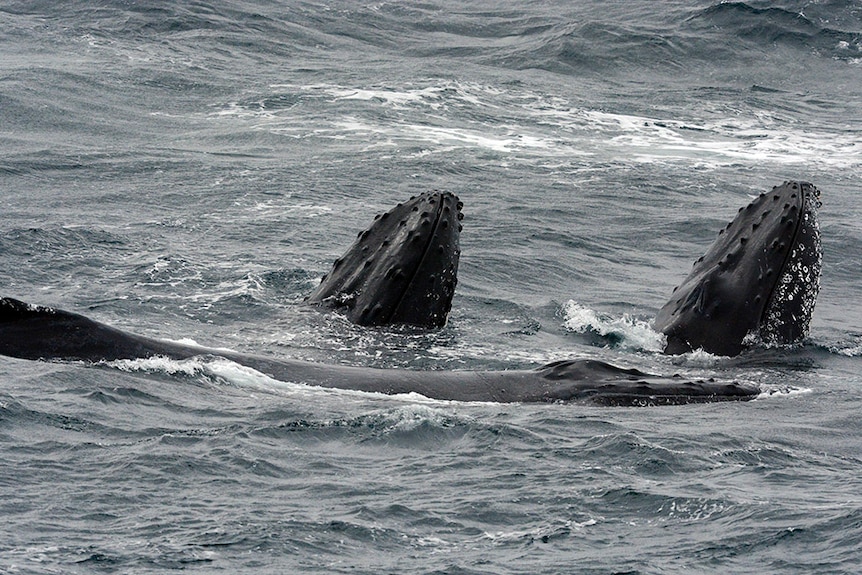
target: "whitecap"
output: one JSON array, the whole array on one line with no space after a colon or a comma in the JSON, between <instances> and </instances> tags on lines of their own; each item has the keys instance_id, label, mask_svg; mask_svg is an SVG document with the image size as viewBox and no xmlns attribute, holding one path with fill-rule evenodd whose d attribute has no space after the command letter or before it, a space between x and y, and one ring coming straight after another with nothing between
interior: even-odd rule
<instances>
[{"instance_id":1,"label":"whitecap","mask_svg":"<svg viewBox=\"0 0 862 575\"><path fill-rule=\"evenodd\" d=\"M603 337L617 339L621 347L657 352L663 351L667 340L664 335L653 330L649 322L635 318L627 314L617 317L595 311L572 300L568 300L562 307L560 313L564 319L563 328L575 333L584 333L593 332Z\"/></svg>"},{"instance_id":2,"label":"whitecap","mask_svg":"<svg viewBox=\"0 0 862 575\"><path fill-rule=\"evenodd\" d=\"M785 385L770 385L761 387L761 393L754 399L757 400L791 398L802 395L806 395L813 392L813 390L809 388L803 388Z\"/></svg>"}]
</instances>

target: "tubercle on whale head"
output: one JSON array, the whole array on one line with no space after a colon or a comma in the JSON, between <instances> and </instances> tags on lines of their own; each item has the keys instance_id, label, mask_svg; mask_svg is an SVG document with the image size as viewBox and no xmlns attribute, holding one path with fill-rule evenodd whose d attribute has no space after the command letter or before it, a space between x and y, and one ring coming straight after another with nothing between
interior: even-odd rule
<instances>
[{"instance_id":1,"label":"tubercle on whale head","mask_svg":"<svg viewBox=\"0 0 862 575\"><path fill-rule=\"evenodd\" d=\"M441 327L447 322L457 281L457 271L460 254L459 244L463 203L451 192L431 191L411 198L387 212L377 215L369 228L359 233L355 242L344 255L336 260L330 273L325 276L318 287L306 300L310 303L340 309L353 322L360 325L404 324L425 327Z\"/></svg>"},{"instance_id":2,"label":"tubercle on whale head","mask_svg":"<svg viewBox=\"0 0 862 575\"><path fill-rule=\"evenodd\" d=\"M705 255L696 261L690 274L674 291L672 297L657 314L654 327L668 337L665 353L675 354L700 349L718 355L737 355L753 342L774 345L797 343L806 336L819 290L822 256L817 210L820 206L820 191L810 183L793 181L773 188L739 210L735 219L725 226Z\"/></svg>"}]
</instances>

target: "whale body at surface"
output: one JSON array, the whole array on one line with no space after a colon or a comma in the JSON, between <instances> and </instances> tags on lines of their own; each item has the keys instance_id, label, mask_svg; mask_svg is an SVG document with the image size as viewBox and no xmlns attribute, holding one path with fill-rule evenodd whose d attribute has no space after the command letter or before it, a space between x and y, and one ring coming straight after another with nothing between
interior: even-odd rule
<instances>
[{"instance_id":1,"label":"whale body at surface","mask_svg":"<svg viewBox=\"0 0 862 575\"><path fill-rule=\"evenodd\" d=\"M221 356L277 379L326 387L390 394L418 393L433 399L466 401L531 402L585 401L614 405L674 404L753 399L761 392L755 384L655 375L594 360L579 359L555 362L534 369L491 371L451 371L365 368L274 358L181 344L133 334L71 312L26 303L10 298L0 298L0 354L24 359L106 361L160 356L178 360L199 356ZM701 348L714 354L735 355L756 339L768 344L795 343L806 335L819 288L821 249L816 214L820 192L810 184L790 181L761 196L739 212L661 310L654 326L667 335L666 353L680 353ZM432 192L415 197L378 217L336 264L307 301L341 310L350 320L362 325L407 324L438 328L446 323L457 278L462 203L452 193Z\"/></svg>"},{"instance_id":2,"label":"whale body at surface","mask_svg":"<svg viewBox=\"0 0 862 575\"><path fill-rule=\"evenodd\" d=\"M30 360L79 360L95 362L154 357L165 357L178 360L202 356L222 357L254 369L277 380L325 387L391 394L417 393L433 399L464 401L502 402L587 402L605 405L664 405L753 399L760 391L755 385L709 379L688 379L678 376L662 377L593 360L558 361L534 369L493 371L462 371L383 369L326 364L253 355L188 345L132 334L70 312L29 304L9 298L0 298L0 354Z\"/></svg>"}]
</instances>

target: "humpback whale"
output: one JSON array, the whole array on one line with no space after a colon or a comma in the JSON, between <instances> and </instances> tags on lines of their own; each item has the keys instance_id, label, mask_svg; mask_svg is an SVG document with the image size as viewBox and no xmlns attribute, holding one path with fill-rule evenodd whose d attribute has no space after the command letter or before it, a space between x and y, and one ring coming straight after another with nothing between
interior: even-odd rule
<instances>
[{"instance_id":1,"label":"humpback whale","mask_svg":"<svg viewBox=\"0 0 862 575\"><path fill-rule=\"evenodd\" d=\"M344 255L336 260L332 269L306 301L340 310L354 324L372 326L402 324L426 327L442 327L447 321L457 280L457 271L460 253L459 242L463 205L454 194L447 192L426 192L376 217L370 228L360 233L355 242Z\"/></svg>"},{"instance_id":2,"label":"humpback whale","mask_svg":"<svg viewBox=\"0 0 862 575\"><path fill-rule=\"evenodd\" d=\"M696 261L690 274L674 291L671 298L659 311L653 327L667 336L666 353L676 354L702 349L712 354L731 356L739 354L750 344L781 345L797 343L806 337L819 290L822 264L821 238L817 219L820 191L808 182L786 182L761 195L739 211L735 219L726 226L704 256Z\"/></svg>"},{"instance_id":3,"label":"humpback whale","mask_svg":"<svg viewBox=\"0 0 862 575\"><path fill-rule=\"evenodd\" d=\"M299 382L318 386L390 394L418 393L431 399L492 402L588 402L603 405L663 405L753 399L761 392L756 385L725 380L705 379L691 380L677 376L663 377L594 360L559 361L528 370L484 371L424 371L401 369L381 369L324 364L297 360L285 360L175 343L132 334L95 321L78 314L30 304L4 297L0 302L0 354L30 360L79 360L97 362L160 356L180 360L198 356L218 356L249 367L280 381Z\"/></svg>"},{"instance_id":4,"label":"humpback whale","mask_svg":"<svg viewBox=\"0 0 862 575\"><path fill-rule=\"evenodd\" d=\"M439 400L507 402L589 402L607 405L658 405L753 399L761 392L757 384L656 375L588 359L559 361L531 369L492 371L449 371L365 368L274 358L171 342L129 333L71 312L26 303L10 298L0 298L0 355L35 360L63 360L99 362L160 356L180 360L198 356L221 356L279 380L335 388L390 394L416 393ZM679 353L700 348L716 354L734 355L756 338L768 344L794 343L806 334L819 287L821 248L816 216L820 192L809 183L789 182L758 198L732 221L659 313L654 326L667 335L666 353ZM458 263L461 202L452 194L436 192L419 196L378 217L370 229L362 233L307 301L342 309L351 320L361 324L403 323L433 327L445 324L454 291Z\"/></svg>"}]
</instances>

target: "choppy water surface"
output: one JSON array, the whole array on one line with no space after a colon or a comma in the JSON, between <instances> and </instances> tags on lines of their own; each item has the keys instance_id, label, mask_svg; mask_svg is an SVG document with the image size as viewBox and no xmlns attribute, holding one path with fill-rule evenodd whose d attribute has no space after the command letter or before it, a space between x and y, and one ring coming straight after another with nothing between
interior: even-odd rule
<instances>
[{"instance_id":1,"label":"choppy water surface","mask_svg":"<svg viewBox=\"0 0 862 575\"><path fill-rule=\"evenodd\" d=\"M303 572L308 573L855 573L862 535L860 411L860 178L862 174L862 6L857 2L552 3L502 6L495 2L242 3L8 2L0 6L0 280L3 295L70 310L140 333L286 357L387 367L464 369L524 367L559 358L592 357L660 373L718 376L759 382L766 392L753 403L636 409L559 405L469 404L328 390L275 381L224 360L130 361L95 367L0 358L0 572L23 573ZM700 354L666 358L649 321L717 232L752 196L786 179L812 180L822 191L823 285L807 345L789 350L759 350L732 360ZM357 328L337 315L305 308L302 299L376 213L415 193L434 188L455 191L466 204L459 283L449 326L437 332Z\"/></svg>"}]
</instances>

